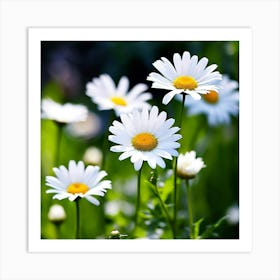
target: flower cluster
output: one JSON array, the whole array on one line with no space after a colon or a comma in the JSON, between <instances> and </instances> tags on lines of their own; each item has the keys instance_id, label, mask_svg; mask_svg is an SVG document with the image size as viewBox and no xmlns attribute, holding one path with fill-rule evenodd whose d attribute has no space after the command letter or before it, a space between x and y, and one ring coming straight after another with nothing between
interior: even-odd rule
<instances>
[{"instance_id":1,"label":"flower cluster","mask_svg":"<svg viewBox=\"0 0 280 280\"><path fill-rule=\"evenodd\" d=\"M238 82L232 80L226 75L219 74L216 64L209 64L208 58L204 57L199 59L197 55L192 55L186 50L182 55L175 53L171 61L164 57L152 63L158 72L152 72L147 76L147 80L152 82L152 88L166 91L161 106L152 105L153 95L148 91L148 86L141 82L129 89L129 78L122 75L117 85L109 74L102 74L86 84L85 94L95 104L99 110L112 110L115 120L104 129L110 134L103 139L105 145L108 140L112 143L111 148L102 151L92 146L85 151L83 160L76 161L70 158L67 167L56 162L53 171L55 176L46 176L46 186L51 187L45 192L53 194L53 199L75 201L78 208L78 201L83 198L95 206L100 205L100 201L95 197L103 197L108 189L112 189L114 182L110 180L103 180L107 176L105 159L108 150L114 153L120 153L118 159L121 161L129 159L138 175L137 188L140 195L141 179L141 171L145 163L148 168L155 169L159 167L164 170L167 165L166 160L174 160L174 215L173 220L169 215L164 201L162 201L156 185L156 193L171 229L175 239L176 237L177 204L176 191L178 182L177 177L187 180L188 200L188 212L190 224L190 238L196 238L192 229L193 225L190 192L188 186L188 181L194 178L206 165L201 157L196 157L197 152L194 150L188 151L180 125L185 117L184 111L186 106L188 115L206 114L209 125L229 124L231 116L238 116ZM88 110L86 106L67 103L61 105L50 99L43 99L42 104L42 119L49 119L59 124L68 124L68 132L74 137L93 138L103 128L98 116ZM168 110L159 110L163 106L169 104L174 97L174 102L181 102L180 96L184 96L181 105L181 119L172 118L168 117ZM49 221L63 221L67 215L57 205L52 208L49 213ZM135 210L135 230L137 230L138 220L138 211L141 206L137 196ZM180 149L186 152L180 154ZM77 229L79 224L77 215ZM79 235L77 231L77 239Z\"/></svg>"}]
</instances>

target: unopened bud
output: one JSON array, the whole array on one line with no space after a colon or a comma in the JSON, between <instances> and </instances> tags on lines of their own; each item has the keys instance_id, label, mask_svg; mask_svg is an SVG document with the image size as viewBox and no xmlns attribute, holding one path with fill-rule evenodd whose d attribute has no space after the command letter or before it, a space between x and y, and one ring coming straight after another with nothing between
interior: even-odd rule
<instances>
[{"instance_id":1,"label":"unopened bud","mask_svg":"<svg viewBox=\"0 0 280 280\"><path fill-rule=\"evenodd\" d=\"M66 218L66 214L63 207L61 205L55 204L51 206L48 213L48 218L52 223L57 224L61 224Z\"/></svg>"}]
</instances>

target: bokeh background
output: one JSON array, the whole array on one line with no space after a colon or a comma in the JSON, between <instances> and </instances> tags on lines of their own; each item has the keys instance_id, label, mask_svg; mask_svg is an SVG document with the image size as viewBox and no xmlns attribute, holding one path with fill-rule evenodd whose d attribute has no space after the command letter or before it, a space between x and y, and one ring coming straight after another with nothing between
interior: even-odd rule
<instances>
[{"instance_id":1,"label":"bokeh background","mask_svg":"<svg viewBox=\"0 0 280 280\"><path fill-rule=\"evenodd\" d=\"M89 239L98 238L108 238L112 230L117 229L123 234L127 234L129 239L133 225L136 188L136 174L129 160L119 161L118 154L109 151L110 143L104 140L107 136L109 126L114 116L112 111L99 111L97 107L85 93L86 84L99 75L106 73L110 75L117 84L123 74L130 79L130 88L139 83L146 83L154 97L151 103L166 111L169 117L177 118L180 106L180 100L172 100L167 106L160 103L166 91L150 88L151 82L146 80L148 74L154 71L153 62L163 56L171 60L175 52L182 54L185 50L201 58L205 56L209 59L209 64L217 64L219 73L226 74L233 80L239 81L239 42L228 41L148 42L130 42L126 41L116 42L42 41L41 46L41 98L49 97L60 103L68 102L85 105L93 113L91 131L87 134L87 127L82 127L76 133L77 127L66 126L63 131L59 160L59 164L68 165L69 160L82 160L88 147L107 148L105 168L113 185L104 198L99 199L102 203L98 208L87 201L81 200L81 238ZM186 114L183 121L181 147L180 153L194 149L207 165L191 183L193 202L194 220L204 219L201 224L201 232L205 231L209 233L205 238L239 239L238 211L239 189L239 118L232 118L231 124L214 127L208 126L205 115L190 116ZM46 194L45 175L53 175L52 168L56 166L57 126L50 120L41 120L41 234L43 238L75 238L75 204L67 200L53 200L51 194ZM171 233L156 201L150 186L145 180L149 180L151 169L145 165L143 173L141 216L141 230L138 234L144 238L171 238ZM158 167L159 185L161 193L172 214L172 188L170 187L172 163L166 159L167 167L164 171ZM188 222L185 185L181 183L179 191L178 235L182 238L188 238ZM65 209L67 216L58 233L55 227L48 219L48 211L52 204L61 204ZM234 206L233 217L221 221L218 227L212 226L228 213L230 208Z\"/></svg>"}]
</instances>

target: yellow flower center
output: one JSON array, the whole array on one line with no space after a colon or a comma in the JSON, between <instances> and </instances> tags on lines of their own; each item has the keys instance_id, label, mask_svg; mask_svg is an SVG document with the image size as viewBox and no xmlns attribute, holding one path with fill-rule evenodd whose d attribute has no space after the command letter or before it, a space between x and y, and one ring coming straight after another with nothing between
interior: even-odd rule
<instances>
[{"instance_id":1,"label":"yellow flower center","mask_svg":"<svg viewBox=\"0 0 280 280\"><path fill-rule=\"evenodd\" d=\"M150 133L140 133L133 137L131 142L135 149L142 151L148 151L152 150L157 146L158 142L155 136Z\"/></svg>"},{"instance_id":2,"label":"yellow flower center","mask_svg":"<svg viewBox=\"0 0 280 280\"><path fill-rule=\"evenodd\" d=\"M111 101L115 104L121 106L126 106L127 104L126 100L124 98L117 96L113 96L112 98L111 96Z\"/></svg>"},{"instance_id":3,"label":"yellow flower center","mask_svg":"<svg viewBox=\"0 0 280 280\"><path fill-rule=\"evenodd\" d=\"M73 183L68 186L67 191L69 193L75 194L80 193L85 194L89 189L90 188L86 185L82 183Z\"/></svg>"},{"instance_id":4,"label":"yellow flower center","mask_svg":"<svg viewBox=\"0 0 280 280\"><path fill-rule=\"evenodd\" d=\"M212 90L210 91L206 94L204 94L202 95L205 101L209 103L217 103L219 99L219 96L217 92L216 91L212 91Z\"/></svg>"},{"instance_id":5,"label":"yellow flower center","mask_svg":"<svg viewBox=\"0 0 280 280\"><path fill-rule=\"evenodd\" d=\"M178 76L173 82L174 87L178 89L182 89L187 90L185 89L191 90L195 89L198 85L196 80L193 77L189 76Z\"/></svg>"}]
</instances>

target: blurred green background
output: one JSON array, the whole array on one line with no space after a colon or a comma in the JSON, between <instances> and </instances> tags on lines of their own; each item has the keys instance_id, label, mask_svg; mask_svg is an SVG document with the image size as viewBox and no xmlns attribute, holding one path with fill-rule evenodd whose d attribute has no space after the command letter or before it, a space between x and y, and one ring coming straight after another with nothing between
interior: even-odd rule
<instances>
[{"instance_id":1,"label":"blurred green background","mask_svg":"<svg viewBox=\"0 0 280 280\"><path fill-rule=\"evenodd\" d=\"M81 200L81 238L107 238L112 230L117 229L130 238L133 225L137 176L129 160L118 161L119 154L108 151L111 144L105 140L109 126L114 115L112 111L98 111L97 107L85 93L86 83L104 73L109 74L117 84L123 74L130 79L130 88L139 83L146 83L153 96L151 103L168 113L168 117L177 118L181 102L173 99L167 106L160 103L166 91L150 88L152 83L146 80L149 73L156 71L152 63L163 56L171 60L175 52L182 54L185 50L201 58L205 56L209 59L209 64L217 64L220 73L229 75L231 79L239 81L239 42L218 41L162 42L87 42L64 42L42 41L41 46L41 98L49 97L60 103L68 102L86 105L89 110L95 114L95 134L88 137L78 137L70 133L68 128L64 126L58 164L68 165L69 160L82 160L86 149L93 146L103 149L107 144L106 163L107 178L112 180L112 190L108 191L104 198L98 198L103 204L98 207L85 200ZM181 146L180 153L194 149L207 165L191 183L193 202L194 221L204 218L201 224L201 231L210 230L209 225L214 224L225 215L231 206L238 205L239 191L239 151L238 118L233 118L230 125L221 125L215 128L207 126L206 117L201 115L191 117L186 115L183 122ZM41 120L41 127L41 228L42 238L75 238L75 204L67 200L53 200L51 194L46 194L45 176L54 175L52 168L56 166L57 126L52 120ZM171 238L171 232L152 190L151 185L146 182L152 170L145 164L141 189L141 229L137 234L144 238ZM172 162L166 159L167 166L165 170L157 168L159 179L159 189L172 215L172 189L170 185ZM188 238L188 221L185 184L181 183L179 190L178 238ZM223 220L219 227L206 238L221 238L226 239L239 238L239 229L238 222L233 223L228 220ZM55 227L47 218L51 204L61 204L65 209L67 217L58 234Z\"/></svg>"}]
</instances>

